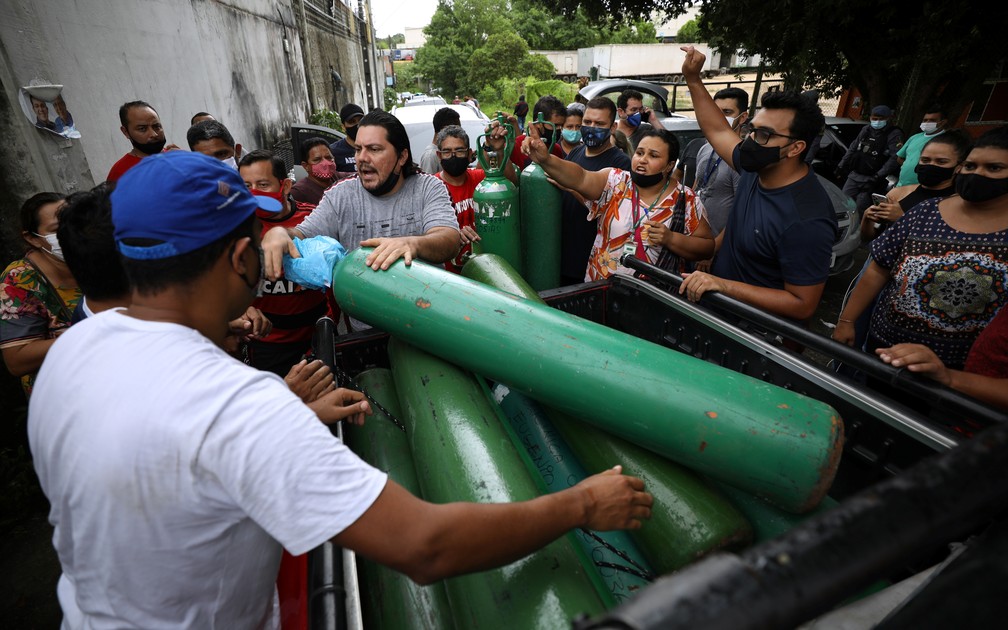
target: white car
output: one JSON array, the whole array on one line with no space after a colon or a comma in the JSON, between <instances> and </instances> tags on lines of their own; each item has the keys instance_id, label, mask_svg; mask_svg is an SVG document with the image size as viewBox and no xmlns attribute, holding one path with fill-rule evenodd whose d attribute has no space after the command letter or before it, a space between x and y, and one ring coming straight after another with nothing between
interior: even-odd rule
<instances>
[{"instance_id":1,"label":"white car","mask_svg":"<svg viewBox=\"0 0 1008 630\"><path fill-rule=\"evenodd\" d=\"M474 108L466 105L440 104L438 105L418 105L392 108L391 113L403 123L408 135L413 161L418 162L425 149L432 141L434 136L433 119L435 113L444 107L448 107L458 112L461 125L469 136L470 146L475 150L477 146L477 138L484 133L489 120L486 116Z\"/></svg>"}]
</instances>

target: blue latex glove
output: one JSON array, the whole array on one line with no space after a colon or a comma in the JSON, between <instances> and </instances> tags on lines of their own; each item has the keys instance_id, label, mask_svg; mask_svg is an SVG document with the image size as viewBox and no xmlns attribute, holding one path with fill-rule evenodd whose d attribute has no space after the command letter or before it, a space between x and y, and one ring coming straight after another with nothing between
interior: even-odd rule
<instances>
[{"instance_id":1,"label":"blue latex glove","mask_svg":"<svg viewBox=\"0 0 1008 630\"><path fill-rule=\"evenodd\" d=\"M301 257L293 258L286 254L283 259L284 277L306 288L315 289L329 288L332 284L332 271L335 264L347 255L346 249L336 240L327 236L317 236L305 239L294 238L293 241Z\"/></svg>"}]
</instances>

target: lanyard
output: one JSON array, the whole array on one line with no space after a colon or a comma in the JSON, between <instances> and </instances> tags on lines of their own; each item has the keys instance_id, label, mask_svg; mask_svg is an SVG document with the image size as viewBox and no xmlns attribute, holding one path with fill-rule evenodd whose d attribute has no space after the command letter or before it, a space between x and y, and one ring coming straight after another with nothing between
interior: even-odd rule
<instances>
[{"instance_id":1,"label":"lanyard","mask_svg":"<svg viewBox=\"0 0 1008 630\"><path fill-rule=\"evenodd\" d=\"M713 173L718 167L722 161L721 156L718 156L716 160L712 160L708 162L708 167L705 175L701 183L699 188L704 189L706 188L710 180L710 178Z\"/></svg>"},{"instance_id":2,"label":"lanyard","mask_svg":"<svg viewBox=\"0 0 1008 630\"><path fill-rule=\"evenodd\" d=\"M664 192L666 191L671 180L671 177L668 177L663 187L655 199L646 209L642 218L640 215L640 207L639 190L636 184L633 184L633 193L632 197L633 211L632 217L633 223L630 231L635 232L640 226L643 220L649 218L649 213L663 197Z\"/></svg>"}]
</instances>

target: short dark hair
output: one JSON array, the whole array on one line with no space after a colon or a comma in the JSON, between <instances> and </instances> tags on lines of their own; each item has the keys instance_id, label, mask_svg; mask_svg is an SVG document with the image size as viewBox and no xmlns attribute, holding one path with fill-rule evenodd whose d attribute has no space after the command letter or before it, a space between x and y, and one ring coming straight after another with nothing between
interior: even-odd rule
<instances>
[{"instance_id":1,"label":"short dark hair","mask_svg":"<svg viewBox=\"0 0 1008 630\"><path fill-rule=\"evenodd\" d=\"M946 109L942 104L938 103L932 103L923 109L923 114L937 113L941 115L943 120L948 118Z\"/></svg>"},{"instance_id":2,"label":"short dark hair","mask_svg":"<svg viewBox=\"0 0 1008 630\"><path fill-rule=\"evenodd\" d=\"M435 134L439 132L444 128L450 125L461 126L460 115L457 111L450 107L446 106L441 108L434 114L432 122Z\"/></svg>"},{"instance_id":3,"label":"short dark hair","mask_svg":"<svg viewBox=\"0 0 1008 630\"><path fill-rule=\"evenodd\" d=\"M991 147L1004 150L1008 150L1008 125L1001 125L985 132L978 137L971 148L971 149ZM940 135L945 135L950 132L948 132Z\"/></svg>"},{"instance_id":4,"label":"short dark hair","mask_svg":"<svg viewBox=\"0 0 1008 630\"><path fill-rule=\"evenodd\" d=\"M186 284L203 275L216 264L222 254L229 250L235 241L245 237L254 237L255 214L253 213L229 233L205 246L181 255L158 259L133 259L122 256L120 258L126 275L133 290L141 295L150 295L171 286ZM126 245L149 246L161 243L153 239L122 239Z\"/></svg>"},{"instance_id":5,"label":"short dark hair","mask_svg":"<svg viewBox=\"0 0 1008 630\"><path fill-rule=\"evenodd\" d=\"M279 182L283 182L288 177L288 173L284 159L268 150L262 149L256 149L243 156L238 163L239 170L243 167L249 166L255 163L263 161L271 161L272 172Z\"/></svg>"},{"instance_id":6,"label":"short dark hair","mask_svg":"<svg viewBox=\"0 0 1008 630\"><path fill-rule=\"evenodd\" d=\"M728 87L717 91L713 97L714 100L725 99L732 99L736 101L740 112L744 112L748 110L749 104L749 94L742 89L737 87Z\"/></svg>"},{"instance_id":7,"label":"short dark hair","mask_svg":"<svg viewBox=\"0 0 1008 630\"><path fill-rule=\"evenodd\" d=\"M931 144L943 144L952 147L956 154L958 162L963 162L973 147L973 143L969 136L964 132L958 129L951 129L933 137L925 143L925 147Z\"/></svg>"},{"instance_id":8,"label":"short dark hair","mask_svg":"<svg viewBox=\"0 0 1008 630\"><path fill-rule=\"evenodd\" d=\"M203 117L210 117L212 120L213 116L208 112L203 111L195 113L191 118L190 125L196 124L196 119Z\"/></svg>"},{"instance_id":9,"label":"short dark hair","mask_svg":"<svg viewBox=\"0 0 1008 630\"><path fill-rule=\"evenodd\" d=\"M668 130L653 128L642 133L638 142L638 148L641 141L645 138L652 137L656 137L667 144L669 152L669 160L671 164L675 164L678 159L680 151L680 146L678 140L674 134Z\"/></svg>"},{"instance_id":10,"label":"short dark hair","mask_svg":"<svg viewBox=\"0 0 1008 630\"><path fill-rule=\"evenodd\" d=\"M24 231L37 234L40 227L39 210L45 205L63 200L65 196L59 193L51 192L42 192L34 195L25 201L20 210L20 215L21 227Z\"/></svg>"},{"instance_id":11,"label":"short dark hair","mask_svg":"<svg viewBox=\"0 0 1008 630\"><path fill-rule=\"evenodd\" d=\"M806 145L799 158L804 159L815 137L823 131L825 124L825 120L820 107L816 102L802 96L799 92L792 90L775 90L767 92L762 96L761 105L762 109L785 109L793 111L794 115L788 134L796 139L805 141Z\"/></svg>"},{"instance_id":12,"label":"short dark hair","mask_svg":"<svg viewBox=\"0 0 1008 630\"><path fill-rule=\"evenodd\" d=\"M189 128L186 135L187 140L190 150L194 150L194 146L199 142L208 141L217 138L221 139L226 144L231 147L235 147L235 142L232 136L228 130L223 124L216 120L211 119L198 122Z\"/></svg>"},{"instance_id":13,"label":"short dark hair","mask_svg":"<svg viewBox=\"0 0 1008 630\"><path fill-rule=\"evenodd\" d=\"M566 106L567 114L566 112L567 117L574 116L582 117L583 118L585 110L584 104L574 102L576 103L571 103Z\"/></svg>"},{"instance_id":14,"label":"short dark hair","mask_svg":"<svg viewBox=\"0 0 1008 630\"><path fill-rule=\"evenodd\" d=\"M125 127L128 125L128 112L135 108L144 107L149 108L157 113L157 110L148 103L141 100L137 100L124 103L119 109L119 118L122 126Z\"/></svg>"},{"instance_id":15,"label":"short dark hair","mask_svg":"<svg viewBox=\"0 0 1008 630\"><path fill-rule=\"evenodd\" d=\"M71 194L60 213L57 235L68 267L86 297L99 300L111 299L128 295L130 288L115 242L110 199L112 184L102 183L89 190Z\"/></svg>"},{"instance_id":16,"label":"short dark hair","mask_svg":"<svg viewBox=\"0 0 1008 630\"><path fill-rule=\"evenodd\" d=\"M610 98L601 96L590 99L585 106L586 109L595 109L604 110L608 113L610 120L610 125L616 120L617 114L617 107Z\"/></svg>"},{"instance_id":17,"label":"short dark hair","mask_svg":"<svg viewBox=\"0 0 1008 630\"><path fill-rule=\"evenodd\" d=\"M302 143L300 149L300 154L303 161L307 161L309 153L314 147L322 145L326 146L328 148L330 144L326 139L317 136L306 139Z\"/></svg>"},{"instance_id":18,"label":"short dark hair","mask_svg":"<svg viewBox=\"0 0 1008 630\"><path fill-rule=\"evenodd\" d=\"M634 99L643 101L643 94L637 90L631 89L626 89L621 93L617 99L617 108L625 110L630 99Z\"/></svg>"},{"instance_id":19,"label":"short dark hair","mask_svg":"<svg viewBox=\"0 0 1008 630\"><path fill-rule=\"evenodd\" d=\"M379 126L385 129L388 142L391 143L396 152L397 159L405 149L407 155L407 160L402 168L401 175L403 179L417 173L410 148L408 135L401 121L386 111L376 108L365 115L358 124L358 128L369 126Z\"/></svg>"},{"instance_id":20,"label":"short dark hair","mask_svg":"<svg viewBox=\"0 0 1008 630\"><path fill-rule=\"evenodd\" d=\"M538 119L538 114L542 113L547 122L555 115L566 117L567 113L566 107L563 102L553 95L546 95L539 98L535 104L532 111L532 123Z\"/></svg>"}]
</instances>

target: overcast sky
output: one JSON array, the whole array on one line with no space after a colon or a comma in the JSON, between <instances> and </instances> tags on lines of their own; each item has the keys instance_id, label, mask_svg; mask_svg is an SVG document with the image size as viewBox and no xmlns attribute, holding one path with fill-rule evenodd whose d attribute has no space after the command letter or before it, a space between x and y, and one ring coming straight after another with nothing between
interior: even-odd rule
<instances>
[{"instance_id":1,"label":"overcast sky","mask_svg":"<svg viewBox=\"0 0 1008 630\"><path fill-rule=\"evenodd\" d=\"M406 27L421 27L426 26L437 7L437 0L371 0L372 16L377 36L384 37L398 33L404 33Z\"/></svg>"}]
</instances>

